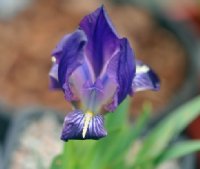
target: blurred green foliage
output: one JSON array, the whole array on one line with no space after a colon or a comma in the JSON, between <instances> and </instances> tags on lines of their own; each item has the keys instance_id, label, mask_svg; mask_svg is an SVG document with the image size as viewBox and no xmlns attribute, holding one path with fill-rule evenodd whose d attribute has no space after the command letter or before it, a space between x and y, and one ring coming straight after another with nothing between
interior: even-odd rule
<instances>
[{"instance_id":1,"label":"blurred green foliage","mask_svg":"<svg viewBox=\"0 0 200 169\"><path fill-rule=\"evenodd\" d=\"M200 141L185 141L173 143L169 147L169 143L183 131L188 124L194 120L200 113L200 96L194 99L178 108L174 111L170 113L168 117L159 122L145 137L141 137L141 133L147 124L151 110L151 106L147 104L144 104L143 111L134 124L130 123L128 118L129 106L129 99L125 100L119 107L114 114L110 113L106 116L106 127L108 130L109 135L107 137L97 141L93 140L79 141L69 141L64 144L63 152L54 159L52 163L51 169L123 169L154 169L163 162L186 155L195 151L200 150Z\"/></svg>"}]
</instances>

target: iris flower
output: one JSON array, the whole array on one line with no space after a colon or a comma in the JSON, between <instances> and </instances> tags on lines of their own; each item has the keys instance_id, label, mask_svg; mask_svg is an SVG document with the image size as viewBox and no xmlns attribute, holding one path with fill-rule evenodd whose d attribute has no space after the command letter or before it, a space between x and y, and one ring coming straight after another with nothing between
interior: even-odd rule
<instances>
[{"instance_id":1,"label":"iris flower","mask_svg":"<svg viewBox=\"0 0 200 169\"><path fill-rule=\"evenodd\" d=\"M66 115L63 126L61 137L62 140L67 141L70 139L99 139L106 136L107 132L104 126L104 115L108 112L113 112L124 99L129 95L133 95L135 92L148 89L155 90L159 90L159 80L155 73L146 65L135 59L134 53L127 39L119 37L108 16L103 6L102 6L92 13L84 17L81 21L78 28L72 33L64 36L52 53L52 60L53 64L49 74L51 83L50 82L51 88L63 90L66 100L72 103L74 109Z\"/></svg>"}]
</instances>

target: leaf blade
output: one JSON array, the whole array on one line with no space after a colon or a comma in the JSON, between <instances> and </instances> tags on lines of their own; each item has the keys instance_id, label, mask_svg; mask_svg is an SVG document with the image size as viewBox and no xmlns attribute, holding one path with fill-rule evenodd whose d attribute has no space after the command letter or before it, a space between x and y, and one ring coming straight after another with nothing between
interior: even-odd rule
<instances>
[{"instance_id":1,"label":"leaf blade","mask_svg":"<svg viewBox=\"0 0 200 169\"><path fill-rule=\"evenodd\" d=\"M160 122L151 132L147 137L144 142L144 144L143 148L139 151L135 164L136 165L143 163L146 161L152 160L156 158L164 151L171 139L177 135L191 122L199 115L200 115L200 95L189 102L181 106L174 111L165 119Z\"/></svg>"},{"instance_id":2,"label":"leaf blade","mask_svg":"<svg viewBox=\"0 0 200 169\"><path fill-rule=\"evenodd\" d=\"M181 157L186 155L200 150L200 141L183 141L179 143L178 143L167 149L166 150L156 161L156 164L160 164L161 163L172 159Z\"/></svg>"}]
</instances>

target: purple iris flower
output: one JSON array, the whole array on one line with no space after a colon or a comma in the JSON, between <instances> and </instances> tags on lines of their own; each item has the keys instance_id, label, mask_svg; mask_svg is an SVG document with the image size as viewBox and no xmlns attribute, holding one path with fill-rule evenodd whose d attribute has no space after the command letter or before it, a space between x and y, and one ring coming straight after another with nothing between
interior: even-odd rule
<instances>
[{"instance_id":1,"label":"purple iris flower","mask_svg":"<svg viewBox=\"0 0 200 169\"><path fill-rule=\"evenodd\" d=\"M158 77L149 67L141 62L136 60L132 49L127 39L118 36L103 6L102 6L94 12L84 17L76 31L70 34L64 36L52 53L52 59L53 65L50 71L51 88L56 89L62 89L66 100L72 103L74 110L66 115L64 122L61 138L62 140L66 141L70 139L99 139L106 136L107 133L104 127L104 119L103 115L107 112L113 112L118 106L128 95L132 95L134 92L149 89L154 90L158 90L160 86Z\"/></svg>"}]
</instances>

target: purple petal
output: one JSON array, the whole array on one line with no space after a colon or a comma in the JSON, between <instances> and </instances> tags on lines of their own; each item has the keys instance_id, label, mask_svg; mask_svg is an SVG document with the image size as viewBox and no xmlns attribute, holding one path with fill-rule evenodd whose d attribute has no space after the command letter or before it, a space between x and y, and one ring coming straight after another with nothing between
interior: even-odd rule
<instances>
[{"instance_id":1,"label":"purple petal","mask_svg":"<svg viewBox=\"0 0 200 169\"><path fill-rule=\"evenodd\" d=\"M49 84L50 89L61 89L61 87L58 81L55 79L51 77L50 78L50 86Z\"/></svg>"},{"instance_id":2,"label":"purple petal","mask_svg":"<svg viewBox=\"0 0 200 169\"><path fill-rule=\"evenodd\" d=\"M106 136L107 134L106 130L104 128L104 121L103 116L99 115L97 115L93 116L89 123L89 125L84 139L82 134L85 120L85 114L82 112L78 110L75 110L75 111L68 113L65 119L61 136L61 138L63 141L67 141L70 139L82 140L87 139L94 139L96 140Z\"/></svg>"},{"instance_id":3,"label":"purple petal","mask_svg":"<svg viewBox=\"0 0 200 169\"><path fill-rule=\"evenodd\" d=\"M106 80L105 78L103 82L101 79L97 79L94 84L89 82L85 84L83 90L82 89L83 95L83 104L87 106L86 107L94 112L98 113L101 112L103 107L112 102L113 95L115 94L117 87L117 86L116 82L112 79L109 79L108 76Z\"/></svg>"},{"instance_id":4,"label":"purple petal","mask_svg":"<svg viewBox=\"0 0 200 169\"><path fill-rule=\"evenodd\" d=\"M133 78L135 75L135 68L136 70L134 55L132 48L131 48L129 43L127 39L123 38L121 41L121 49L119 57L118 68L117 72L119 88L118 89L118 104L120 104L132 90L132 84Z\"/></svg>"},{"instance_id":5,"label":"purple petal","mask_svg":"<svg viewBox=\"0 0 200 169\"><path fill-rule=\"evenodd\" d=\"M93 69L97 78L100 74L106 62L112 57L116 50L118 50L119 46L119 39L116 34L116 32L112 26L110 19L109 19L103 6L99 8L94 12L90 14L83 19L80 24L80 29L81 29L86 33L88 40L88 42L86 46L86 55L93 68Z\"/></svg>"},{"instance_id":6,"label":"purple petal","mask_svg":"<svg viewBox=\"0 0 200 169\"><path fill-rule=\"evenodd\" d=\"M160 81L158 77L153 70L146 65L141 62L138 61L136 67L136 75L133 80L132 87L132 92L142 91L147 90L159 90L160 88Z\"/></svg>"},{"instance_id":7,"label":"purple petal","mask_svg":"<svg viewBox=\"0 0 200 169\"><path fill-rule=\"evenodd\" d=\"M88 83L90 83L92 84L94 80L93 79L93 73L90 71L86 62L83 63L83 64L74 70L69 78L70 86L71 90L73 90L73 95L78 97L78 99L82 101L82 105L85 106L87 101L90 99L88 98L87 100L85 94L86 94L83 90L85 89L85 85Z\"/></svg>"},{"instance_id":8,"label":"purple petal","mask_svg":"<svg viewBox=\"0 0 200 169\"><path fill-rule=\"evenodd\" d=\"M52 66L52 67L49 73L50 81L50 88L53 89L61 89L60 82L59 84L58 77L58 64L54 63Z\"/></svg>"},{"instance_id":9,"label":"purple petal","mask_svg":"<svg viewBox=\"0 0 200 169\"><path fill-rule=\"evenodd\" d=\"M121 50L117 51L107 63L104 67L103 71L101 73L100 78L102 81L102 82L107 90L105 93L106 97L108 97L110 100L110 102L107 102L107 103L104 107L106 111L112 112L117 108L118 104L118 93L119 89L118 76L118 68L120 64L119 63L119 59L121 52L119 51ZM113 91L114 92L109 92L109 91ZM110 90L113 89L115 90Z\"/></svg>"},{"instance_id":10,"label":"purple petal","mask_svg":"<svg viewBox=\"0 0 200 169\"><path fill-rule=\"evenodd\" d=\"M58 64L62 56L62 53L64 49L64 47L70 37L74 35L74 31L73 33L65 35L60 41L57 45L55 49L52 51L51 56L54 56L56 59L56 61Z\"/></svg>"},{"instance_id":11,"label":"purple petal","mask_svg":"<svg viewBox=\"0 0 200 169\"><path fill-rule=\"evenodd\" d=\"M104 69L101 74L100 77L104 89L103 91L103 95L97 96L102 99L98 99L104 101L100 101L101 105L104 105L104 108L108 111L114 111L117 107L126 97L131 91L132 81L135 74L135 67L134 54L129 44L128 40L124 39L121 39L120 50L115 53L110 59L106 65L104 65Z\"/></svg>"},{"instance_id":12,"label":"purple petal","mask_svg":"<svg viewBox=\"0 0 200 169\"><path fill-rule=\"evenodd\" d=\"M79 30L78 30L72 34L65 43L62 51L60 54L60 61L58 69L58 79L60 84L63 88L65 92L65 97L66 95L67 100L72 101L73 99L73 93L71 90L69 79L69 78L72 73L76 68L84 63L84 47L86 43L87 39L83 31Z\"/></svg>"}]
</instances>

